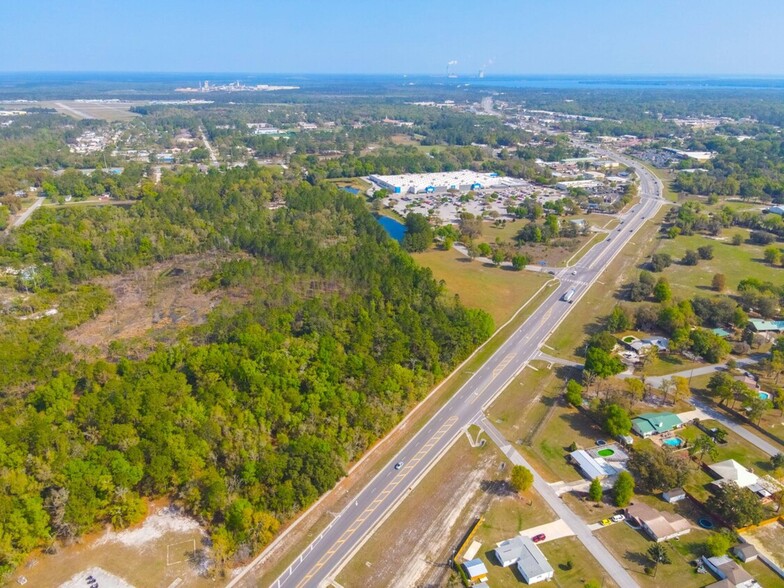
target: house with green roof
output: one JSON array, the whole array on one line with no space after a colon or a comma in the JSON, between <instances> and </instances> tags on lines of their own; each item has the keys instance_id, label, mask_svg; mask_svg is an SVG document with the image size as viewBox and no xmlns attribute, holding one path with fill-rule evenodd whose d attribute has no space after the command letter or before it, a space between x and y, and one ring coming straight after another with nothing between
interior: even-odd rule
<instances>
[{"instance_id":1,"label":"house with green roof","mask_svg":"<svg viewBox=\"0 0 784 588\"><path fill-rule=\"evenodd\" d=\"M632 430L639 435L644 438L657 434L669 432L683 426L683 422L676 414L668 412L663 412L659 413L644 413L632 419Z\"/></svg>"},{"instance_id":2,"label":"house with green roof","mask_svg":"<svg viewBox=\"0 0 784 588\"><path fill-rule=\"evenodd\" d=\"M752 328L757 332L780 332L784 330L784 321L778 320L750 319L749 322Z\"/></svg>"}]
</instances>

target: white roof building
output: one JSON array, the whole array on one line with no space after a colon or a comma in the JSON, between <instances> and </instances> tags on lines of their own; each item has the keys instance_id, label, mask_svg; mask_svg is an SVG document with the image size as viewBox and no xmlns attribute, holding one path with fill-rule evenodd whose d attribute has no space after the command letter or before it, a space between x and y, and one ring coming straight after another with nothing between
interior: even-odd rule
<instances>
[{"instance_id":1,"label":"white roof building","mask_svg":"<svg viewBox=\"0 0 784 588\"><path fill-rule=\"evenodd\" d=\"M532 584L553 578L554 571L544 555L530 538L520 536L499 543L495 551L496 557L503 567L507 567L516 563L519 572L527 584Z\"/></svg>"},{"instance_id":2,"label":"white roof building","mask_svg":"<svg viewBox=\"0 0 784 588\"><path fill-rule=\"evenodd\" d=\"M779 489L768 481L760 478L750 470L732 459L730 459L707 466L719 479L713 482L714 485L719 486L729 482L733 482L742 488L747 488L763 498L769 497Z\"/></svg>"},{"instance_id":3,"label":"white roof building","mask_svg":"<svg viewBox=\"0 0 784 588\"><path fill-rule=\"evenodd\" d=\"M604 458L591 456L586 450L576 450L570 454L570 457L583 473L587 477L592 480L596 478L603 478L617 474L620 470L607 462Z\"/></svg>"},{"instance_id":4,"label":"white roof building","mask_svg":"<svg viewBox=\"0 0 784 588\"><path fill-rule=\"evenodd\" d=\"M368 177L370 181L396 194L432 192L452 189L463 190L510 186L519 184L520 182L511 178L503 177L495 173L481 173L468 170L458 170L460 171L413 174L387 175L372 175Z\"/></svg>"}]
</instances>

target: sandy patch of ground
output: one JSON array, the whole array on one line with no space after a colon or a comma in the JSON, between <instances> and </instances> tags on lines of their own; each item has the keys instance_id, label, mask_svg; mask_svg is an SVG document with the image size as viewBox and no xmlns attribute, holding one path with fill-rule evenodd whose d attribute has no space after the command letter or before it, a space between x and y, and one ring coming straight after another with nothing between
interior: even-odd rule
<instances>
[{"instance_id":1,"label":"sandy patch of ground","mask_svg":"<svg viewBox=\"0 0 784 588\"><path fill-rule=\"evenodd\" d=\"M27 580L26 586L40 587L91 588L167 588L175 583L181 587L205 588L216 585L205 573L209 555L205 532L196 521L177 510L164 505L151 505L150 514L141 525L120 532L108 531L82 538L75 544L61 548L53 555L37 553L12 576L10 585L15 586L18 578L23 575ZM86 579L91 576L98 582L90 584Z\"/></svg>"},{"instance_id":2,"label":"sandy patch of ground","mask_svg":"<svg viewBox=\"0 0 784 588\"><path fill-rule=\"evenodd\" d=\"M106 571L99 567L92 567L74 575L66 582L60 584L60 588L134 588L133 586L122 579Z\"/></svg>"},{"instance_id":3,"label":"sandy patch of ground","mask_svg":"<svg viewBox=\"0 0 784 588\"><path fill-rule=\"evenodd\" d=\"M142 548L164 537L167 533L186 534L194 532L200 532L201 526L193 519L183 514L178 510L171 507L164 507L157 512L147 517L140 527L117 532L109 530L95 542L96 546L114 542L130 547Z\"/></svg>"}]
</instances>

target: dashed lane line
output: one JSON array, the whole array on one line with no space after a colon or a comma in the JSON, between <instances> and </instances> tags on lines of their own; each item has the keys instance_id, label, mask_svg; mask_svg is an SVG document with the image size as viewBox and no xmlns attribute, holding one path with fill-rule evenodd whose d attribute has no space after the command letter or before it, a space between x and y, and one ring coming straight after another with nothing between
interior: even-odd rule
<instances>
[{"instance_id":1,"label":"dashed lane line","mask_svg":"<svg viewBox=\"0 0 784 588\"><path fill-rule=\"evenodd\" d=\"M359 516L313 567L296 587L300 588L307 584L331 558L351 537L406 477L409 472L418 464L433 447L453 426L457 420L457 416L451 416L438 430L395 477L375 499Z\"/></svg>"}]
</instances>

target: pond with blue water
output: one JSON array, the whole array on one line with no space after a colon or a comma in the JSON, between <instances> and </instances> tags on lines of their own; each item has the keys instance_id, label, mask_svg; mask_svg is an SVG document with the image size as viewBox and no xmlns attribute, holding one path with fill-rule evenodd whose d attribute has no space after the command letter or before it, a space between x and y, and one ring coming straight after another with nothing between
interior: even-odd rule
<instances>
[{"instance_id":1,"label":"pond with blue water","mask_svg":"<svg viewBox=\"0 0 784 588\"><path fill-rule=\"evenodd\" d=\"M376 216L376 218L379 223L389 235L391 237L399 242L401 242L406 231L405 225L394 219L386 216Z\"/></svg>"}]
</instances>

